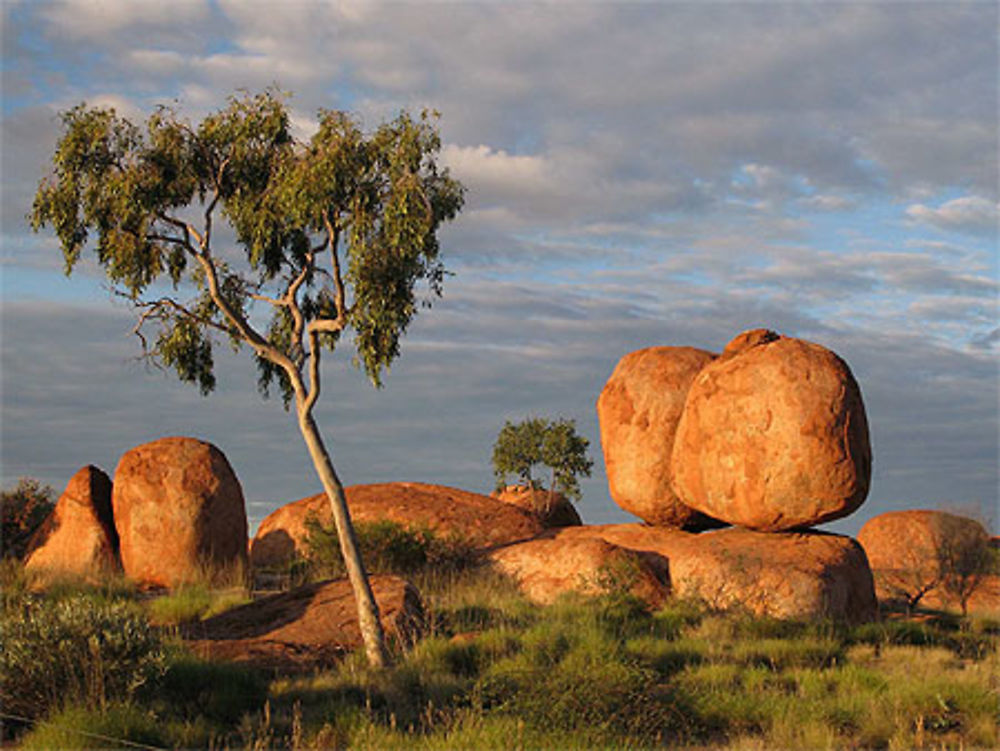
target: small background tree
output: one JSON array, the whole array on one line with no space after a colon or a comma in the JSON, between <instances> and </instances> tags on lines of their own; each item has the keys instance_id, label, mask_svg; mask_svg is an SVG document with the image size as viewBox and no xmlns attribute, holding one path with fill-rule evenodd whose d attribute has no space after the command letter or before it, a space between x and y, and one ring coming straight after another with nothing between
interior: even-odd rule
<instances>
[{"instance_id":1,"label":"small background tree","mask_svg":"<svg viewBox=\"0 0 1000 751\"><path fill-rule=\"evenodd\" d=\"M20 478L16 487L10 490L4 490L0 496L0 517L2 517L2 531L0 531L0 546L3 558L23 559L31 538L55 507L55 492L51 487L44 485L35 478Z\"/></svg>"},{"instance_id":2,"label":"small background tree","mask_svg":"<svg viewBox=\"0 0 1000 751\"><path fill-rule=\"evenodd\" d=\"M463 187L436 164L440 139L431 114L415 119L405 113L367 135L347 113L321 110L318 131L306 142L297 141L290 132L289 113L281 96L268 92L231 98L228 106L193 125L164 107L151 114L143 129L110 110L79 106L63 114L63 132L53 155L54 173L38 187L31 218L35 230L51 225L60 242L68 274L73 271L91 235L98 262L117 294L135 306L145 356L208 393L215 387L213 350L220 339L252 349L263 393L277 385L287 407L294 403L298 425L330 502L349 577L357 597L360 627L370 662L381 666L387 659L376 604L361 560L342 487L312 414L320 392L321 352L335 350L346 332L352 331L356 359L375 385L399 352L400 339L418 309L416 283L426 281L431 292L439 295L444 275L436 233L442 223L455 217L463 202ZM234 236L229 242L215 228L219 219L228 221Z\"/></svg>"},{"instance_id":3,"label":"small background tree","mask_svg":"<svg viewBox=\"0 0 1000 751\"><path fill-rule=\"evenodd\" d=\"M984 528L971 519L948 515L942 518L937 557L937 565L941 575L940 585L944 592L958 602L963 616L967 616L969 602L972 596L982 585L989 575L997 573L997 555Z\"/></svg>"},{"instance_id":4,"label":"small background tree","mask_svg":"<svg viewBox=\"0 0 1000 751\"><path fill-rule=\"evenodd\" d=\"M576 500L580 499L579 476L590 476L593 464L587 455L590 441L576 433L575 420L563 419L554 421L533 417L517 423L506 422L494 444L492 460L498 491L506 485L508 475L516 475L520 482L533 490L545 490L544 486L534 474L535 468L548 467L550 477L545 512L550 512L557 492L569 499Z\"/></svg>"}]
</instances>

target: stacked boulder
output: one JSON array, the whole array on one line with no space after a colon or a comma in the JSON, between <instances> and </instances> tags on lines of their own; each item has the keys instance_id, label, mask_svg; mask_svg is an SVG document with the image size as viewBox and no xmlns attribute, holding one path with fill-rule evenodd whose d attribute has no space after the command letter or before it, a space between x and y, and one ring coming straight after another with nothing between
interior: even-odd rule
<instances>
[{"instance_id":1,"label":"stacked boulder","mask_svg":"<svg viewBox=\"0 0 1000 751\"><path fill-rule=\"evenodd\" d=\"M867 422L860 390L846 363L829 350L812 343L759 329L740 334L718 355L687 347L653 347L624 356L596 401L610 492L615 502L647 523L574 528L549 532L549 539L577 546L582 536L635 552L659 555L667 567L667 588L678 595L698 597L719 606L740 605L756 613L785 617L828 617L857 622L873 618L877 611L872 574L862 547L852 538L809 530L811 526L848 515L862 504L870 487L871 459ZM538 576L520 559L516 574L525 584ZM556 545L550 544L549 561L560 556ZM743 529L702 531L732 524ZM514 557L508 550L495 557Z\"/></svg>"},{"instance_id":2,"label":"stacked boulder","mask_svg":"<svg viewBox=\"0 0 1000 751\"><path fill-rule=\"evenodd\" d=\"M171 436L136 447L123 454L112 482L104 472L89 465L73 476L53 511L30 544L25 566L42 580L70 576L99 581L110 572L120 572L141 586L172 587L215 570L232 569L235 573L246 566L247 521L242 490L229 462L217 447L193 438Z\"/></svg>"}]
</instances>

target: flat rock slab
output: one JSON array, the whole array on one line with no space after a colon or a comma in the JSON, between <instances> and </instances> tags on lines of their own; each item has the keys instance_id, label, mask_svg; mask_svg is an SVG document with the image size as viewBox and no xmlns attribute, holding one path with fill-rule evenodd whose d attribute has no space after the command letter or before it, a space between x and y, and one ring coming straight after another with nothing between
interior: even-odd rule
<instances>
[{"instance_id":1,"label":"flat rock slab","mask_svg":"<svg viewBox=\"0 0 1000 751\"><path fill-rule=\"evenodd\" d=\"M512 578L526 597L539 604L551 604L562 594L572 592L588 595L600 594L612 587L622 585L653 608L663 605L669 589L664 562L660 557L622 547L595 536L558 534L499 547L489 552L485 560L496 570ZM586 529L581 526L567 529Z\"/></svg>"},{"instance_id":2,"label":"flat rock slab","mask_svg":"<svg viewBox=\"0 0 1000 751\"><path fill-rule=\"evenodd\" d=\"M657 554L663 558L668 568L670 589L675 596L700 598L715 607L743 607L756 614L799 619L828 618L850 622L863 622L876 618L877 610L872 574L863 550L855 540L844 536L815 532L791 533L763 533L735 528L693 534L678 530L634 524L569 527L555 533L562 538L596 537L623 548Z\"/></svg>"},{"instance_id":3,"label":"flat rock slab","mask_svg":"<svg viewBox=\"0 0 1000 751\"><path fill-rule=\"evenodd\" d=\"M536 536L544 529L538 516L492 497L440 485L401 482L349 486L344 490L353 522L392 521L409 528L428 528L441 537L457 537L476 548L486 548ZM332 525L332 514L326 494L319 494L284 505L262 521L251 544L251 562L256 568L282 565L297 556L305 556L307 535L306 520L312 514L323 525Z\"/></svg>"},{"instance_id":4,"label":"flat rock slab","mask_svg":"<svg viewBox=\"0 0 1000 751\"><path fill-rule=\"evenodd\" d=\"M246 663L259 667L281 670L306 670L333 665L348 652L361 647L363 643L358 623L357 606L349 580L340 579L307 585L285 593L268 596L197 623L182 626L181 635L193 651L204 658ZM424 619L421 598L412 584L396 576L372 576L370 580L387 639L411 642L422 632Z\"/></svg>"}]
</instances>

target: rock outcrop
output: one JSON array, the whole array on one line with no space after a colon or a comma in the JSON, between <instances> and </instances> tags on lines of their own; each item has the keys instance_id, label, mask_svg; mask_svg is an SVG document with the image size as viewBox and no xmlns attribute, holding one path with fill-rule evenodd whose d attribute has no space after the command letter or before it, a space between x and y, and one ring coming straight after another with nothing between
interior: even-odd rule
<instances>
[{"instance_id":1,"label":"rock outcrop","mask_svg":"<svg viewBox=\"0 0 1000 751\"><path fill-rule=\"evenodd\" d=\"M539 604L550 604L564 593L598 594L608 591L609 587L625 586L632 593L654 608L662 605L669 590L665 563L660 557L630 550L608 542L596 536L578 535L558 535L542 537L497 548L487 553L487 560L494 569L512 578L526 597ZM568 529L588 529L583 526Z\"/></svg>"},{"instance_id":2,"label":"rock outcrop","mask_svg":"<svg viewBox=\"0 0 1000 751\"><path fill-rule=\"evenodd\" d=\"M948 605L949 599L942 587L944 577L949 573L944 554L947 548L968 548L976 545L989 546L989 536L983 526L975 520L941 511L929 510L907 510L883 513L867 521L859 531L858 539L865 550L876 579L877 593L881 601L921 601L930 605Z\"/></svg>"},{"instance_id":3,"label":"rock outcrop","mask_svg":"<svg viewBox=\"0 0 1000 751\"><path fill-rule=\"evenodd\" d=\"M107 575L120 570L118 537L112 520L112 482L105 472L94 466L87 466L78 471L71 479L52 512L29 542L25 568L44 579L64 577L79 577L97 584Z\"/></svg>"},{"instance_id":4,"label":"rock outcrop","mask_svg":"<svg viewBox=\"0 0 1000 751\"><path fill-rule=\"evenodd\" d=\"M511 485L491 494L492 497L526 511L538 517L544 527L551 528L582 525L582 521L578 513L570 501L561 493L534 489L526 485Z\"/></svg>"},{"instance_id":5,"label":"rock outcrop","mask_svg":"<svg viewBox=\"0 0 1000 751\"><path fill-rule=\"evenodd\" d=\"M312 670L329 666L363 644L357 618L357 607L353 591L347 578L307 585L289 592L268 596L197 623L182 626L181 634L193 651L204 658L249 663L257 667L287 670ZM411 643L421 634L424 624L423 606L418 591L406 580L393 576L371 576L370 581L387 639Z\"/></svg>"},{"instance_id":6,"label":"rock outcrop","mask_svg":"<svg viewBox=\"0 0 1000 751\"><path fill-rule=\"evenodd\" d=\"M812 343L758 329L738 336L717 360L702 368L691 384L675 436L670 465L674 490L685 505L725 522L757 530L775 532L810 526L848 515L862 504L870 487L871 457L867 421L860 390L846 363L829 350Z\"/></svg>"},{"instance_id":7,"label":"rock outcrop","mask_svg":"<svg viewBox=\"0 0 1000 751\"><path fill-rule=\"evenodd\" d=\"M170 587L197 576L207 567L215 569L244 566L246 562L247 521L243 493L236 475L223 453L213 445L193 438L171 436L133 448L122 456L115 474L112 501L115 524L119 536L121 561L126 576L142 585Z\"/></svg>"},{"instance_id":8,"label":"rock outcrop","mask_svg":"<svg viewBox=\"0 0 1000 751\"><path fill-rule=\"evenodd\" d=\"M712 521L683 503L673 490L671 483L671 460L675 435L691 383L699 372L716 357L710 352L688 347L652 347L630 353L621 359L600 394L597 403L600 431L610 495L617 505L651 524L694 529L713 526Z\"/></svg>"},{"instance_id":9,"label":"rock outcrop","mask_svg":"<svg viewBox=\"0 0 1000 751\"><path fill-rule=\"evenodd\" d=\"M874 619L877 609L872 574L862 547L850 537L814 532L792 533L763 533L734 528L694 534L672 529L633 524L568 528L557 532L558 537L565 539L598 538L621 548L660 555L668 566L670 589L675 596L698 598L715 607L725 608L739 606L759 615L798 619L829 618L855 623Z\"/></svg>"},{"instance_id":10,"label":"rock outcrop","mask_svg":"<svg viewBox=\"0 0 1000 751\"><path fill-rule=\"evenodd\" d=\"M355 523L389 520L411 528L426 528L443 537L459 538L476 548L485 548L534 537L544 529L537 516L490 497L444 486L419 483L381 483L347 487L345 492L352 519ZM305 520L313 513L322 524L332 524L332 515L326 495L320 494L282 506L262 521L252 542L250 556L254 567L280 566L297 555L306 555L305 541L306 533Z\"/></svg>"}]
</instances>

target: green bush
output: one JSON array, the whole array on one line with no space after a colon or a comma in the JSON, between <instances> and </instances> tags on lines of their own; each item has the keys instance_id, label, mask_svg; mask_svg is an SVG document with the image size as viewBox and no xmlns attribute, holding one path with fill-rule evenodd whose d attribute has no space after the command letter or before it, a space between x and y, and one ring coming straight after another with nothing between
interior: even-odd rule
<instances>
[{"instance_id":1,"label":"green bush","mask_svg":"<svg viewBox=\"0 0 1000 751\"><path fill-rule=\"evenodd\" d=\"M77 595L58 600L39 598L27 599L20 609L4 614L2 622L3 649L0 653L0 700L5 712L31 718L41 717L51 708L73 703L93 708L104 707L110 701L129 699L142 685L160 678L164 669L165 654L160 637L130 603Z\"/></svg>"},{"instance_id":2,"label":"green bush","mask_svg":"<svg viewBox=\"0 0 1000 751\"><path fill-rule=\"evenodd\" d=\"M142 693L142 697L162 715L184 720L194 720L201 717L223 726L235 724L245 714L259 709L268 698L267 682L262 675L244 666L220 662L207 662L182 651L168 656L164 675L157 685Z\"/></svg>"},{"instance_id":3,"label":"green bush","mask_svg":"<svg viewBox=\"0 0 1000 751\"><path fill-rule=\"evenodd\" d=\"M158 747L167 746L167 740L156 718L149 712L133 705L114 703L100 710L91 707L75 705L70 706L39 722L35 728L22 737L19 747L27 751L36 749L43 751L54 749L87 751L92 749L135 748L135 744Z\"/></svg>"},{"instance_id":4,"label":"green bush","mask_svg":"<svg viewBox=\"0 0 1000 751\"><path fill-rule=\"evenodd\" d=\"M372 522L360 522L354 525L361 554L369 573L386 573L407 575L433 568L436 572L464 569L474 558L472 549L468 544L458 538L443 538L428 528L412 528L387 520ZM314 516L306 519L307 535L306 543L310 559L322 575L338 578L346 575L336 528L321 524Z\"/></svg>"}]
</instances>

